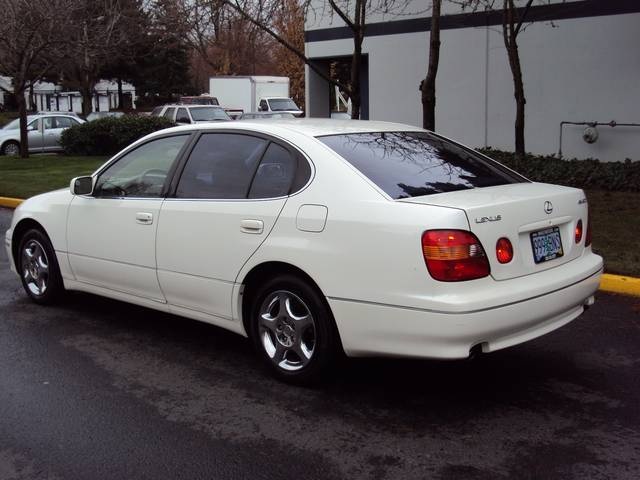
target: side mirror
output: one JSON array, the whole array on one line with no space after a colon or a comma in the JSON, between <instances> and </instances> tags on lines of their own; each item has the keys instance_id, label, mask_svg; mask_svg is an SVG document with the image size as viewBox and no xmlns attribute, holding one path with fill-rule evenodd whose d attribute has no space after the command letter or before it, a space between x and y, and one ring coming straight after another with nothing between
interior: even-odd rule
<instances>
[{"instance_id":1,"label":"side mirror","mask_svg":"<svg viewBox=\"0 0 640 480\"><path fill-rule=\"evenodd\" d=\"M93 177L89 176L84 176L82 177L77 177L71 180L70 185L70 189L72 194L77 195L91 195L93 188Z\"/></svg>"},{"instance_id":2,"label":"side mirror","mask_svg":"<svg viewBox=\"0 0 640 480\"><path fill-rule=\"evenodd\" d=\"M33 131L37 130L37 129L36 125L32 124L27 126L27 131Z\"/></svg>"}]
</instances>

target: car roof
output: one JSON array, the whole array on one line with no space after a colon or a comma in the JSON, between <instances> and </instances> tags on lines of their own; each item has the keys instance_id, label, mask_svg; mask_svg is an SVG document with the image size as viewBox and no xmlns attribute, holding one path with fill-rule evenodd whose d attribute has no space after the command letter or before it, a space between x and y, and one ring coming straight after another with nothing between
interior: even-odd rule
<instances>
[{"instance_id":1,"label":"car roof","mask_svg":"<svg viewBox=\"0 0 640 480\"><path fill-rule=\"evenodd\" d=\"M77 117L78 115L74 112L62 112L58 111L54 112L54 111L49 112L45 111L41 112L34 113L29 115L34 117L47 116L64 116Z\"/></svg>"},{"instance_id":2,"label":"car roof","mask_svg":"<svg viewBox=\"0 0 640 480\"><path fill-rule=\"evenodd\" d=\"M168 104L163 106L163 108L166 107L173 107L178 108L176 107L185 108L215 108L222 109L224 108L219 105L214 105L192 104L188 104L181 103L177 104Z\"/></svg>"},{"instance_id":3,"label":"car roof","mask_svg":"<svg viewBox=\"0 0 640 480\"><path fill-rule=\"evenodd\" d=\"M191 131L195 130L204 131L222 129L239 129L285 136L287 131L292 131L314 137L327 135L348 134L371 132L412 131L424 131L421 128L404 124L379 121L359 120L317 119L281 119L277 122L265 122L259 121L251 122L251 118L241 122L209 123L195 124L161 130L152 135L160 135L172 132Z\"/></svg>"}]
</instances>

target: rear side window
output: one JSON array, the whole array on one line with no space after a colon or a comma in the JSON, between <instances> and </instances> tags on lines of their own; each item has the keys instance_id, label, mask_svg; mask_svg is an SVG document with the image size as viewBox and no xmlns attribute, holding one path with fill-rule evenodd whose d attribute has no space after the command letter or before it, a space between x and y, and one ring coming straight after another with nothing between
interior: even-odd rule
<instances>
[{"instance_id":1,"label":"rear side window","mask_svg":"<svg viewBox=\"0 0 640 480\"><path fill-rule=\"evenodd\" d=\"M355 167L391 197L397 199L468 189L522 182L526 180L497 163L485 159L471 150L426 132L368 132L364 133L324 136L318 138Z\"/></svg>"},{"instance_id":2,"label":"rear side window","mask_svg":"<svg viewBox=\"0 0 640 480\"><path fill-rule=\"evenodd\" d=\"M271 142L255 174L251 187L249 198L272 198L284 196L289 193L296 171L296 160L289 151L277 144Z\"/></svg>"},{"instance_id":3,"label":"rear side window","mask_svg":"<svg viewBox=\"0 0 640 480\"><path fill-rule=\"evenodd\" d=\"M163 117L164 117L168 119L173 120L173 115L176 109L174 108L176 107L170 107L164 112Z\"/></svg>"},{"instance_id":4,"label":"rear side window","mask_svg":"<svg viewBox=\"0 0 640 480\"><path fill-rule=\"evenodd\" d=\"M178 184L176 195L179 198L238 199L247 197L248 191L258 163L262 157L268 141L260 138L242 134L223 134L214 133L202 135L191 153Z\"/></svg>"}]
</instances>

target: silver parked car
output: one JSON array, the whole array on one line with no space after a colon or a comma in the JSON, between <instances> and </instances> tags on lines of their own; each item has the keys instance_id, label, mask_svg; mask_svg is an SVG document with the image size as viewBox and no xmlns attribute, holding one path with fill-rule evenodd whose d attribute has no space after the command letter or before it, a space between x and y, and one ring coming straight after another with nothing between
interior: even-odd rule
<instances>
[{"instance_id":1,"label":"silver parked car","mask_svg":"<svg viewBox=\"0 0 640 480\"><path fill-rule=\"evenodd\" d=\"M50 113L52 114L44 114L28 115L27 120L29 153L54 152L63 150L59 142L62 132L67 128L85 122L73 114ZM19 119L15 119L3 127L0 131L0 155L18 155L20 150L20 136Z\"/></svg>"}]
</instances>

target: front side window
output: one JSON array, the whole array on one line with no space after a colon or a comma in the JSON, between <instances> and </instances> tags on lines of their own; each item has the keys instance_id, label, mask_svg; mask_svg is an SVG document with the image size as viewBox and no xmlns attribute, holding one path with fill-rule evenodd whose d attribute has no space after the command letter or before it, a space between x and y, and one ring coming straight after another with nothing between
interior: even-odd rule
<instances>
[{"instance_id":1,"label":"front side window","mask_svg":"<svg viewBox=\"0 0 640 480\"><path fill-rule=\"evenodd\" d=\"M323 136L318 138L361 172L393 199L407 198L453 191L523 182L524 178L510 171L498 163L484 158L471 150L427 132L369 132L363 133Z\"/></svg>"},{"instance_id":2,"label":"front side window","mask_svg":"<svg viewBox=\"0 0 640 480\"><path fill-rule=\"evenodd\" d=\"M268 111L268 106L266 101L265 100L261 100L260 103L260 110L263 111Z\"/></svg>"},{"instance_id":3,"label":"front side window","mask_svg":"<svg viewBox=\"0 0 640 480\"><path fill-rule=\"evenodd\" d=\"M180 198L237 199L246 198L258 163L262 156L268 142L264 139L242 134L213 133L202 135L189 157L177 187L176 196Z\"/></svg>"},{"instance_id":4,"label":"front side window","mask_svg":"<svg viewBox=\"0 0 640 480\"><path fill-rule=\"evenodd\" d=\"M163 189L168 173L187 139L188 134L157 139L144 144L123 156L101 173L96 183L94 195L100 197L138 197L151 198L160 197L163 193Z\"/></svg>"},{"instance_id":5,"label":"front side window","mask_svg":"<svg viewBox=\"0 0 640 480\"><path fill-rule=\"evenodd\" d=\"M176 122L179 123L185 123L190 124L191 122L187 110L184 108L179 108L176 115Z\"/></svg>"},{"instance_id":6,"label":"front side window","mask_svg":"<svg viewBox=\"0 0 640 480\"><path fill-rule=\"evenodd\" d=\"M56 128L54 126L55 118L53 117L43 117L44 125L45 130Z\"/></svg>"},{"instance_id":7,"label":"front side window","mask_svg":"<svg viewBox=\"0 0 640 480\"><path fill-rule=\"evenodd\" d=\"M161 112L163 107L161 106L159 107L155 107L152 111L150 115L153 116L159 116Z\"/></svg>"},{"instance_id":8,"label":"front side window","mask_svg":"<svg viewBox=\"0 0 640 480\"><path fill-rule=\"evenodd\" d=\"M76 124L77 124L77 122L68 117L56 117L55 120L55 127L53 128L68 128Z\"/></svg>"}]
</instances>

